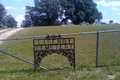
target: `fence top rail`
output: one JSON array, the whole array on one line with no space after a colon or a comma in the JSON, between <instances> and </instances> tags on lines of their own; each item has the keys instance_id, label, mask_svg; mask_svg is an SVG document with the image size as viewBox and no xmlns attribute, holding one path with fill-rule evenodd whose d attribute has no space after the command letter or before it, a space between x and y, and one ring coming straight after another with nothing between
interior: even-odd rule
<instances>
[{"instance_id":1,"label":"fence top rail","mask_svg":"<svg viewBox=\"0 0 120 80\"><path fill-rule=\"evenodd\" d=\"M120 32L120 30L107 30L105 31L99 31L87 32L77 33L65 34L58 34L61 36L68 36L75 35L79 35L92 34L102 33L115 32ZM43 38L47 36L36 36L34 37L28 37L16 38L4 39L0 39L0 41L4 41L15 40L28 39L39 38ZM55 35L53 36L57 36L59 35ZM50 36L52 36L51 34Z\"/></svg>"}]
</instances>

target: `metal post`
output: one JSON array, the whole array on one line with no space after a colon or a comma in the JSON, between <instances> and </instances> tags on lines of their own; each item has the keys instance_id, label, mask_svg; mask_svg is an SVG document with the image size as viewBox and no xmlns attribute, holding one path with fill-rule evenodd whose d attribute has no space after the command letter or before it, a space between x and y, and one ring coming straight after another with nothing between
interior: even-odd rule
<instances>
[{"instance_id":1,"label":"metal post","mask_svg":"<svg viewBox=\"0 0 120 80\"><path fill-rule=\"evenodd\" d=\"M34 63L35 65L36 64L35 61L35 50L34 52L35 49L34 44L35 46L34 41L33 39L33 45L34 57ZM35 70L36 72L36 66L34 65Z\"/></svg>"},{"instance_id":2,"label":"metal post","mask_svg":"<svg viewBox=\"0 0 120 80\"><path fill-rule=\"evenodd\" d=\"M96 67L98 67L98 54L99 42L99 31L97 31L97 36L96 49Z\"/></svg>"},{"instance_id":3,"label":"metal post","mask_svg":"<svg viewBox=\"0 0 120 80\"><path fill-rule=\"evenodd\" d=\"M74 72L75 70L75 37L74 39Z\"/></svg>"}]
</instances>

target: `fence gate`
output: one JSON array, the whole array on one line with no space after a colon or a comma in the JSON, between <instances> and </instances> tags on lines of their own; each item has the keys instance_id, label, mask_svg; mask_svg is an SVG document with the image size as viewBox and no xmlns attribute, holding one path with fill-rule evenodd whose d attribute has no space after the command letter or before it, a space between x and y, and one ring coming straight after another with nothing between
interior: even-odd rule
<instances>
[{"instance_id":1,"label":"fence gate","mask_svg":"<svg viewBox=\"0 0 120 80\"><path fill-rule=\"evenodd\" d=\"M74 66L74 71L75 69L75 38L63 38L59 35L60 36L48 36L44 39L33 39L33 43L34 57L35 71L37 66L39 67L40 65L41 60L46 56L49 54L50 55L54 53L60 54L66 57L66 59L67 57L69 61L71 66Z\"/></svg>"}]
</instances>

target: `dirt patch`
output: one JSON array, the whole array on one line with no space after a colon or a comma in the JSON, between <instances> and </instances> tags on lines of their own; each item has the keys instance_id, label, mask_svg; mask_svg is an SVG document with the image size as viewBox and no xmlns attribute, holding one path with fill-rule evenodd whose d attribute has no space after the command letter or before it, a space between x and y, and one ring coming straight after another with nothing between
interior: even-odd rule
<instances>
[{"instance_id":1,"label":"dirt patch","mask_svg":"<svg viewBox=\"0 0 120 80\"><path fill-rule=\"evenodd\" d=\"M70 80L70 78L66 78L66 80Z\"/></svg>"},{"instance_id":2,"label":"dirt patch","mask_svg":"<svg viewBox=\"0 0 120 80\"><path fill-rule=\"evenodd\" d=\"M113 79L111 80L115 79L115 75L107 75L108 77L108 79Z\"/></svg>"},{"instance_id":3,"label":"dirt patch","mask_svg":"<svg viewBox=\"0 0 120 80\"><path fill-rule=\"evenodd\" d=\"M64 68L60 68L50 69L47 71L54 71L52 72L56 71L54 72L58 71L62 71L69 68L70 67L66 67Z\"/></svg>"}]
</instances>

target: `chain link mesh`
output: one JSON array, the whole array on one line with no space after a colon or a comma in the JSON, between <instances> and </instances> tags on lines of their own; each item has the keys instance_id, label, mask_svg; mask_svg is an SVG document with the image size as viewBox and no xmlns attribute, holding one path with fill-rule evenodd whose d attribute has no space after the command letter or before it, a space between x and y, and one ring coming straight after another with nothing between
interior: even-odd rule
<instances>
[{"instance_id":1,"label":"chain link mesh","mask_svg":"<svg viewBox=\"0 0 120 80\"><path fill-rule=\"evenodd\" d=\"M86 34L77 35L61 36L64 37L75 37L75 49L76 69L83 67L88 67L90 66L95 67L96 59L96 44L97 34L95 33L90 34L88 33ZM119 59L120 55L119 53L120 51L120 32L110 32L106 33L100 33L99 36L99 44L98 61L98 66L115 65L116 65L120 64L119 62L120 58ZM30 39L24 39L16 40L0 41L0 50L4 51L18 57L26 60L30 62L34 63L33 43L33 40L32 38ZM0 52L0 70L10 70L14 71L19 70L25 70L34 69L33 65L28 64L22 61L16 59L12 57L7 55ZM70 67L69 62L64 56L56 54L53 54L48 56L42 60L41 65L49 69L58 68L65 68ZM9 38L14 38L14 36L12 36ZM3 36L5 36L4 34Z\"/></svg>"},{"instance_id":2,"label":"chain link mesh","mask_svg":"<svg viewBox=\"0 0 120 80\"><path fill-rule=\"evenodd\" d=\"M100 63L97 65L101 66L110 65L116 65L120 64L119 62L120 60L120 53L119 55L120 51L120 32L111 32L109 33L101 33L99 37L99 53L98 54L99 58L97 59L99 59L98 63Z\"/></svg>"}]
</instances>

